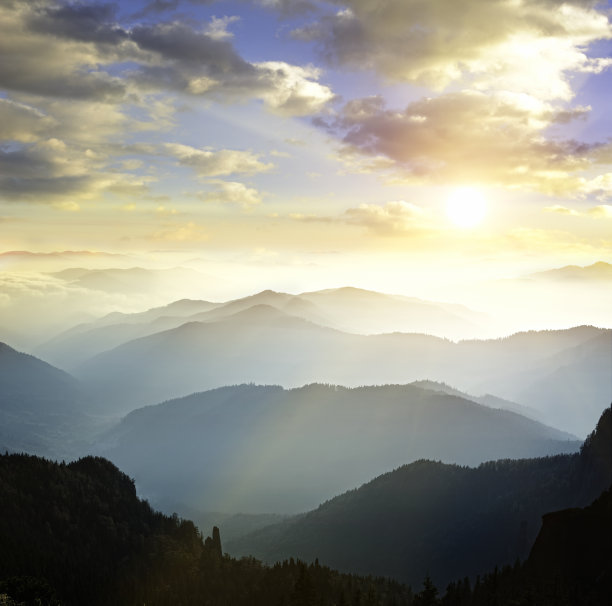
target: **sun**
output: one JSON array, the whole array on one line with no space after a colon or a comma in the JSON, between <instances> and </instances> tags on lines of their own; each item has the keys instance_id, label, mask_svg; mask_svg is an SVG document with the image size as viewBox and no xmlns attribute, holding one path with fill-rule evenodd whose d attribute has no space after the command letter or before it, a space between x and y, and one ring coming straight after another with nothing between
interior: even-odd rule
<instances>
[{"instance_id":1,"label":"sun","mask_svg":"<svg viewBox=\"0 0 612 606\"><path fill-rule=\"evenodd\" d=\"M462 187L454 190L447 199L447 214L450 220L457 226L463 228L471 228L480 224L486 215L486 201L483 195L476 189L469 187Z\"/></svg>"}]
</instances>

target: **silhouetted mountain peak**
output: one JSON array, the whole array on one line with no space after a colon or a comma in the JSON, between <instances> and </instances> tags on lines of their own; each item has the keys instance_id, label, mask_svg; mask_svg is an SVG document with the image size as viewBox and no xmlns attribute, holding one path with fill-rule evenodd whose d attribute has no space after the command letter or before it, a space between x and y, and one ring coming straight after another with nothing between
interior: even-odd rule
<instances>
[{"instance_id":1,"label":"silhouetted mountain peak","mask_svg":"<svg viewBox=\"0 0 612 606\"><path fill-rule=\"evenodd\" d=\"M612 485L612 410L609 406L603 412L594 431L589 435L582 446L580 455L583 480L582 492L586 495L595 496L600 485L608 486Z\"/></svg>"}]
</instances>

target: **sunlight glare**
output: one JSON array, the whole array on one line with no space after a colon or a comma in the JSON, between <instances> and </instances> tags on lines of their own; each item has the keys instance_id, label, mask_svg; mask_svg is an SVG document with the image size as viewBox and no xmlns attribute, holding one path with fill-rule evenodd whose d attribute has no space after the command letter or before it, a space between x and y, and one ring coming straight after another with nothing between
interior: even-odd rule
<instances>
[{"instance_id":1,"label":"sunlight glare","mask_svg":"<svg viewBox=\"0 0 612 606\"><path fill-rule=\"evenodd\" d=\"M447 199L447 214L450 220L457 226L463 228L469 228L474 227L481 223L486 213L486 202L484 197L478 190L468 187L462 187L454 190Z\"/></svg>"}]
</instances>

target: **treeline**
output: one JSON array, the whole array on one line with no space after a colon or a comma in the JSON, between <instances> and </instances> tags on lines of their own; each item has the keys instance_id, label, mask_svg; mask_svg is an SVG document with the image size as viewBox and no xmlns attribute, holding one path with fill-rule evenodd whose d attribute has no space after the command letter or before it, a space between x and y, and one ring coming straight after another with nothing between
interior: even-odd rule
<instances>
[{"instance_id":1,"label":"treeline","mask_svg":"<svg viewBox=\"0 0 612 606\"><path fill-rule=\"evenodd\" d=\"M217 532L205 540L192 522L155 512L146 502L138 499L132 480L104 458L87 457L70 464L56 463L34 456L5 454L0 461L0 604L49 606L114 605L148 605L171 606L208 605L325 606L329 605L400 606L412 604L411 590L393 581L340 574L315 562L310 565L291 559L270 568L251 558L235 559L221 555L221 540Z\"/></svg>"},{"instance_id":2,"label":"treeline","mask_svg":"<svg viewBox=\"0 0 612 606\"><path fill-rule=\"evenodd\" d=\"M526 561L491 572L477 579L472 586L468 578L450 584L442 598L438 599L437 590L426 579L427 599L417 602L422 606L608 606L612 595L612 492L607 490L587 508L564 510L548 514L544 518L543 527Z\"/></svg>"}]
</instances>

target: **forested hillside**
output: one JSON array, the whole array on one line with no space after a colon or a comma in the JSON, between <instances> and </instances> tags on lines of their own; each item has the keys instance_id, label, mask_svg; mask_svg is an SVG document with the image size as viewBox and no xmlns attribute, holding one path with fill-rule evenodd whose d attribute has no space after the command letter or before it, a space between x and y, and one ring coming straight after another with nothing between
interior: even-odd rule
<instances>
[{"instance_id":1,"label":"forested hillside","mask_svg":"<svg viewBox=\"0 0 612 606\"><path fill-rule=\"evenodd\" d=\"M410 591L394 582L339 574L316 563L310 566L291 560L268 569L253 559L235 560L221 554L221 540L216 532L206 542L191 522L154 512L147 503L138 499L133 481L105 459L88 456L66 466L29 455L0 455L0 603L45 606L203 605L291 605L356 603L399 606L410 603Z\"/></svg>"},{"instance_id":2,"label":"forested hillside","mask_svg":"<svg viewBox=\"0 0 612 606\"><path fill-rule=\"evenodd\" d=\"M610 433L612 415L609 407L602 415L595 431L586 441L579 454L531 459L492 461L473 468L428 461L418 461L381 476L355 490L340 495L307 514L257 531L228 545L228 550L235 555L251 554L271 562L293 555L309 561L318 558L324 563L344 571L388 575L416 586L428 572L436 585L443 587L452 580L485 572L495 565L511 564L526 557L539 530L542 514L557 510L588 505L612 483L612 441Z\"/></svg>"},{"instance_id":3,"label":"forested hillside","mask_svg":"<svg viewBox=\"0 0 612 606\"><path fill-rule=\"evenodd\" d=\"M435 588L429 587L428 600L420 603L430 606L489 606L493 604L500 606L608 606L612 592L612 492L608 490L586 508L573 508L550 513L544 516L542 528L528 558L524 563L493 570L477 580L472 586L467 579L450 583L442 600L435 600Z\"/></svg>"}]
</instances>

